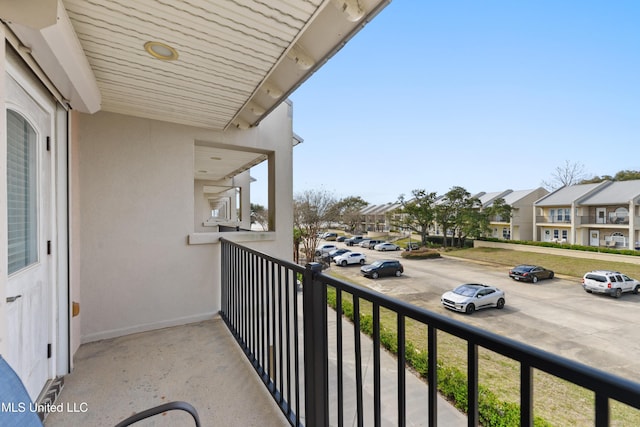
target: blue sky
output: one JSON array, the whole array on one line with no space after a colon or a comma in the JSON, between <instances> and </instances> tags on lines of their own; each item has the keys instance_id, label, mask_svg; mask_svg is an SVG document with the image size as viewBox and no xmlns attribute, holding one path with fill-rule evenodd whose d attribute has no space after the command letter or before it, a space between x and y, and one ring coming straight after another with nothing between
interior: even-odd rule
<instances>
[{"instance_id":1,"label":"blue sky","mask_svg":"<svg viewBox=\"0 0 640 427\"><path fill-rule=\"evenodd\" d=\"M313 189L325 190L338 198L358 195L371 204L392 202L418 188L443 194L454 186L462 186L472 193L536 188L551 179L554 169L568 161L582 164L589 175L612 175L623 169L640 170L640 1L500 1L441 1L395 0L291 96L294 108L294 130L305 141L294 149L294 194ZM251 201L266 205L266 197L254 189ZM263 169L257 168L251 174L266 183Z\"/></svg>"}]
</instances>

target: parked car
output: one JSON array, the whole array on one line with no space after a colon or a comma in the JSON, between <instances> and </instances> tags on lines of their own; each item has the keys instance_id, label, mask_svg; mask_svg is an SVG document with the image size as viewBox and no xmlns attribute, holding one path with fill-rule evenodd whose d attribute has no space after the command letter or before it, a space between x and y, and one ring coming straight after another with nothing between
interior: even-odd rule
<instances>
[{"instance_id":1,"label":"parked car","mask_svg":"<svg viewBox=\"0 0 640 427\"><path fill-rule=\"evenodd\" d=\"M326 233L325 232L322 238L326 241L336 241L338 236L337 233L329 232Z\"/></svg>"},{"instance_id":2,"label":"parked car","mask_svg":"<svg viewBox=\"0 0 640 427\"><path fill-rule=\"evenodd\" d=\"M376 244L374 247L375 250L380 251L395 251L400 250L399 246L392 243L387 242L383 242L383 243Z\"/></svg>"},{"instance_id":3,"label":"parked car","mask_svg":"<svg viewBox=\"0 0 640 427\"><path fill-rule=\"evenodd\" d=\"M362 253L356 252L348 252L334 258L334 262L338 265L343 266L350 264L357 264L364 265L366 261L366 255Z\"/></svg>"},{"instance_id":4,"label":"parked car","mask_svg":"<svg viewBox=\"0 0 640 427\"><path fill-rule=\"evenodd\" d=\"M370 240L371 239L363 239L358 245L361 247L368 248Z\"/></svg>"},{"instance_id":5,"label":"parked car","mask_svg":"<svg viewBox=\"0 0 640 427\"><path fill-rule=\"evenodd\" d=\"M346 236L342 235L340 237L339 235L336 239L337 242L344 242L346 240Z\"/></svg>"},{"instance_id":6,"label":"parked car","mask_svg":"<svg viewBox=\"0 0 640 427\"><path fill-rule=\"evenodd\" d=\"M554 272L545 268L540 266L530 265L522 264L524 265L518 265L509 270L509 277L515 280L520 281L528 281L533 283L537 283L540 279L552 279L554 276Z\"/></svg>"},{"instance_id":7,"label":"parked car","mask_svg":"<svg viewBox=\"0 0 640 427\"><path fill-rule=\"evenodd\" d=\"M582 282L584 290L588 293L598 293L607 294L619 298L625 292L631 292L636 295L640 290L640 281L631 278L626 275L616 271L602 270L596 270L586 273L583 277Z\"/></svg>"},{"instance_id":8,"label":"parked car","mask_svg":"<svg viewBox=\"0 0 640 427\"><path fill-rule=\"evenodd\" d=\"M329 258L332 260L336 257L352 251L349 249L343 248L339 248L333 250L328 253Z\"/></svg>"},{"instance_id":9,"label":"parked car","mask_svg":"<svg viewBox=\"0 0 640 427\"><path fill-rule=\"evenodd\" d=\"M356 235L349 238L345 239L345 243L347 246L351 246L358 245L364 240L365 240L363 236L361 235Z\"/></svg>"},{"instance_id":10,"label":"parked car","mask_svg":"<svg viewBox=\"0 0 640 427\"><path fill-rule=\"evenodd\" d=\"M318 256L328 254L333 250L338 249L336 245L334 244L324 244L317 247L316 247L315 251L315 255Z\"/></svg>"},{"instance_id":11,"label":"parked car","mask_svg":"<svg viewBox=\"0 0 640 427\"><path fill-rule=\"evenodd\" d=\"M394 275L398 277L404 272L403 265L399 261L395 260L378 260L371 264L365 265L361 267L361 272L365 277L369 277L375 279L382 276L389 276Z\"/></svg>"},{"instance_id":12,"label":"parked car","mask_svg":"<svg viewBox=\"0 0 640 427\"><path fill-rule=\"evenodd\" d=\"M454 289L443 294L441 298L441 302L445 308L469 314L472 314L475 310L493 307L501 309L505 306L505 292L495 287L483 284L462 284Z\"/></svg>"},{"instance_id":13,"label":"parked car","mask_svg":"<svg viewBox=\"0 0 640 427\"><path fill-rule=\"evenodd\" d=\"M367 247L366 245L365 247L369 249L373 249L375 246L376 245L380 243L384 243L384 241L382 240L378 240L373 239L369 240Z\"/></svg>"},{"instance_id":14,"label":"parked car","mask_svg":"<svg viewBox=\"0 0 640 427\"><path fill-rule=\"evenodd\" d=\"M406 250L415 250L420 248L421 246L419 242L409 242L411 243L407 243L407 244L405 247Z\"/></svg>"}]
</instances>

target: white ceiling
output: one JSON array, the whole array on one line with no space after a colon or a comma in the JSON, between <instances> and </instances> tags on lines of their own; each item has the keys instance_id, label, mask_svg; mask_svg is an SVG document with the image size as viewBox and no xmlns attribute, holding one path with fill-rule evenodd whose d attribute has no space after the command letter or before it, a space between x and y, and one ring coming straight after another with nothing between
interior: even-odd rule
<instances>
[{"instance_id":1,"label":"white ceiling","mask_svg":"<svg viewBox=\"0 0 640 427\"><path fill-rule=\"evenodd\" d=\"M255 125L321 66L391 0L90 0L24 0L7 6L1 17L6 21L11 9L26 9L25 4L58 2L58 24L66 20L61 14L66 14L88 63L87 72L78 74L79 61L69 68L68 60L58 58L58 66L69 81L56 77L54 84L75 109L82 111L88 103L77 102L77 93L97 85L96 109L217 130L225 130L233 126L244 129ZM10 26L41 66L53 67L52 56L62 56L65 52L49 52L62 42L51 43L53 35L46 29L34 30L9 19ZM225 169L218 165L216 173L225 176L255 162L262 153L237 153L232 156L229 150L216 154L207 149L194 167L210 170L211 157L234 158ZM163 42L178 51L178 59L170 61L158 60L143 49L146 42ZM92 73L96 79L83 87L77 81ZM40 7L18 19L25 20L48 8ZM74 49L74 43L67 41L68 49Z\"/></svg>"}]
</instances>

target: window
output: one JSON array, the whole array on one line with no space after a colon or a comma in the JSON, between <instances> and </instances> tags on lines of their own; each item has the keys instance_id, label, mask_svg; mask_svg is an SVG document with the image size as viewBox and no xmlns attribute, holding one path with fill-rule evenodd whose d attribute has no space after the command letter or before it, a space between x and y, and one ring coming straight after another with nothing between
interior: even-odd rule
<instances>
[{"instance_id":1,"label":"window","mask_svg":"<svg viewBox=\"0 0 640 427\"><path fill-rule=\"evenodd\" d=\"M8 274L13 273L36 262L38 258L37 249L37 211L36 207L37 187L37 137L34 129L23 116L12 110L7 110L7 186L8 252Z\"/></svg>"},{"instance_id":2,"label":"window","mask_svg":"<svg viewBox=\"0 0 640 427\"><path fill-rule=\"evenodd\" d=\"M553 238L557 240L559 237L559 231L558 229L554 229L553 232Z\"/></svg>"},{"instance_id":3,"label":"window","mask_svg":"<svg viewBox=\"0 0 640 427\"><path fill-rule=\"evenodd\" d=\"M566 230L562 230L562 238L565 242L568 238L568 231Z\"/></svg>"},{"instance_id":4,"label":"window","mask_svg":"<svg viewBox=\"0 0 640 427\"><path fill-rule=\"evenodd\" d=\"M555 209L550 209L550 214L549 214L551 222L555 222L555 219L556 213Z\"/></svg>"}]
</instances>

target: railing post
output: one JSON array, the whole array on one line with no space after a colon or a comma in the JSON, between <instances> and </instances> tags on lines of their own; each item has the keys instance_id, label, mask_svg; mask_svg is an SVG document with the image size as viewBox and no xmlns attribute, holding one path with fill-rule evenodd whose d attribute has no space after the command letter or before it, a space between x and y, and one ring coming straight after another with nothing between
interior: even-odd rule
<instances>
[{"instance_id":1,"label":"railing post","mask_svg":"<svg viewBox=\"0 0 640 427\"><path fill-rule=\"evenodd\" d=\"M322 269L321 263L306 263L303 281L304 362L305 406L305 425L309 427L323 427L329 425L328 420L328 355L327 332L327 295L326 288L321 282L316 280L317 275Z\"/></svg>"}]
</instances>

